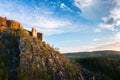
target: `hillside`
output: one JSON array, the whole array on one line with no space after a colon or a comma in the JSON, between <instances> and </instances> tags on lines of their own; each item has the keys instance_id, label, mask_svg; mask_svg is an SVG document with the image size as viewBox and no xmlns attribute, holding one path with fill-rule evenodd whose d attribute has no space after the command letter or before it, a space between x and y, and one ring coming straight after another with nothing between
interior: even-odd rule
<instances>
[{"instance_id":1,"label":"hillside","mask_svg":"<svg viewBox=\"0 0 120 80\"><path fill-rule=\"evenodd\" d=\"M107 50L105 51L100 51L86 52L80 52L70 53L66 53L63 55L70 57L100 57L113 58L120 58L120 51L117 51Z\"/></svg>"},{"instance_id":2,"label":"hillside","mask_svg":"<svg viewBox=\"0 0 120 80\"><path fill-rule=\"evenodd\" d=\"M68 58L61 54L53 48L41 40L37 38L30 35L28 31L23 28L23 27L21 28L17 26L11 25L10 27L5 25L4 24L4 20L0 18L0 56L0 80L84 80L80 72L79 67L78 65L70 61ZM5 24L9 25L9 24L5 22ZM11 23L13 22L10 19ZM6 18L5 19L6 21Z\"/></svg>"}]
</instances>

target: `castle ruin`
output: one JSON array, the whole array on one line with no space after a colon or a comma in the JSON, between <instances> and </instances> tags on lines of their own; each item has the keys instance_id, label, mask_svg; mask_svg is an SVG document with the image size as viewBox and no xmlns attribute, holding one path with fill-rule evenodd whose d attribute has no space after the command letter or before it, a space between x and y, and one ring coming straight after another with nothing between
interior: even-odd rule
<instances>
[{"instance_id":1,"label":"castle ruin","mask_svg":"<svg viewBox=\"0 0 120 80\"><path fill-rule=\"evenodd\" d=\"M2 31L6 29L7 28L18 29L22 29L20 30L24 29L25 30L22 25L18 22L14 20L7 20L7 18L5 17L0 17L0 31ZM31 37L32 35L33 38L37 38L41 40L42 42L43 40L43 33L39 33L36 28L32 28L32 31L28 31Z\"/></svg>"},{"instance_id":2,"label":"castle ruin","mask_svg":"<svg viewBox=\"0 0 120 80\"><path fill-rule=\"evenodd\" d=\"M7 20L7 18L5 17L0 17L0 28L4 30L6 28L10 28L19 29L23 29L23 26L18 22L14 20Z\"/></svg>"},{"instance_id":3,"label":"castle ruin","mask_svg":"<svg viewBox=\"0 0 120 80\"><path fill-rule=\"evenodd\" d=\"M39 33L36 28L32 28L32 31L29 31L29 32L32 37L40 39L42 42L43 40L43 33Z\"/></svg>"}]
</instances>

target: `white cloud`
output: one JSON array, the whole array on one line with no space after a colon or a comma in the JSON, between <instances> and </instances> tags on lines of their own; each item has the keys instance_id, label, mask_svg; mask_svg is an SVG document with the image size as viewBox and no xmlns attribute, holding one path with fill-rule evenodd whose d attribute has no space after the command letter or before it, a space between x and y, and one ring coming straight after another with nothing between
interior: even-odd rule
<instances>
[{"instance_id":1,"label":"white cloud","mask_svg":"<svg viewBox=\"0 0 120 80\"><path fill-rule=\"evenodd\" d=\"M69 11L73 12L68 6L63 3L61 3L60 6L61 8Z\"/></svg>"},{"instance_id":2,"label":"white cloud","mask_svg":"<svg viewBox=\"0 0 120 80\"><path fill-rule=\"evenodd\" d=\"M115 29L114 30L115 24L99 24L100 29L101 28L104 28L114 31Z\"/></svg>"},{"instance_id":3,"label":"white cloud","mask_svg":"<svg viewBox=\"0 0 120 80\"><path fill-rule=\"evenodd\" d=\"M107 37L106 41L104 42L91 45L85 46L80 47L78 51L91 51L104 50L115 50L120 51L120 32L118 32L116 33L110 37ZM92 40L96 42L97 41L101 42L99 41L103 41L97 38L96 38Z\"/></svg>"},{"instance_id":4,"label":"white cloud","mask_svg":"<svg viewBox=\"0 0 120 80\"><path fill-rule=\"evenodd\" d=\"M89 6L93 5L93 0L74 0L74 2L75 6L76 6L81 9L85 9L91 7Z\"/></svg>"},{"instance_id":5,"label":"white cloud","mask_svg":"<svg viewBox=\"0 0 120 80\"><path fill-rule=\"evenodd\" d=\"M94 44L89 45L89 44L84 46L78 47L75 46L74 48L70 47L71 48L61 48L62 50L60 51L65 52L77 52L90 51L94 51L107 50L115 50L120 51L120 32L118 32L112 35L110 36L112 37L109 37L105 38L106 41L103 42L104 39L103 39L97 38L93 39ZM94 43L97 42L98 42L99 40L99 43Z\"/></svg>"},{"instance_id":6,"label":"white cloud","mask_svg":"<svg viewBox=\"0 0 120 80\"><path fill-rule=\"evenodd\" d=\"M97 22L98 21L100 21L101 17L107 16L110 10L113 8L114 4L113 1L115 0L74 0L74 6L76 6L80 11L81 12L80 15L81 16L89 20L93 20Z\"/></svg>"},{"instance_id":7,"label":"white cloud","mask_svg":"<svg viewBox=\"0 0 120 80\"><path fill-rule=\"evenodd\" d=\"M117 26L119 26L120 28L120 1L119 0L115 0L114 2L115 4L114 8L111 10L109 15L105 17L102 18L103 22L104 23L99 24L100 29L101 28L104 28L114 31Z\"/></svg>"},{"instance_id":8,"label":"white cloud","mask_svg":"<svg viewBox=\"0 0 120 80\"><path fill-rule=\"evenodd\" d=\"M52 10L50 10L52 9L48 7L44 7L43 5L39 7L34 5L32 6L34 7L32 7L25 5L23 7L23 4L16 4L16 2L15 1L11 2L3 1L4 2L0 2L0 16L7 17L9 19L16 20L23 24L23 25L25 28L30 30L33 27L38 27L36 28L40 31L39 32L43 31L42 32L49 35L52 34L56 34L64 32L64 30L60 29L63 27L67 27L71 25L71 22L68 20L63 19L58 17L54 17L53 14L54 14ZM64 5L63 5L63 7L68 7Z\"/></svg>"},{"instance_id":9,"label":"white cloud","mask_svg":"<svg viewBox=\"0 0 120 80\"><path fill-rule=\"evenodd\" d=\"M67 6L63 3L61 3L60 7L63 8L65 8Z\"/></svg>"},{"instance_id":10,"label":"white cloud","mask_svg":"<svg viewBox=\"0 0 120 80\"><path fill-rule=\"evenodd\" d=\"M45 28L55 28L66 27L72 24L71 23L71 22L63 20L57 19L58 18L53 18L46 16L38 16L40 17L36 16L35 20L31 23L33 23L32 26L39 26Z\"/></svg>"},{"instance_id":11,"label":"white cloud","mask_svg":"<svg viewBox=\"0 0 120 80\"><path fill-rule=\"evenodd\" d=\"M99 50L120 50L120 42L118 41L113 41L115 42L110 42L103 44L95 46L94 46L89 50L94 50L92 51Z\"/></svg>"},{"instance_id":12,"label":"white cloud","mask_svg":"<svg viewBox=\"0 0 120 80\"><path fill-rule=\"evenodd\" d=\"M83 46L77 49L77 53L79 51L83 52L84 51L94 51L107 50L115 50L120 51L120 41L112 41L114 42L109 42L101 44L97 44L88 46ZM73 50L74 50L74 49L73 48Z\"/></svg>"},{"instance_id":13,"label":"white cloud","mask_svg":"<svg viewBox=\"0 0 120 80\"><path fill-rule=\"evenodd\" d=\"M45 33L43 34L49 36L50 35L57 34L64 33L64 30L52 29L42 28L38 28L36 29L40 31Z\"/></svg>"}]
</instances>

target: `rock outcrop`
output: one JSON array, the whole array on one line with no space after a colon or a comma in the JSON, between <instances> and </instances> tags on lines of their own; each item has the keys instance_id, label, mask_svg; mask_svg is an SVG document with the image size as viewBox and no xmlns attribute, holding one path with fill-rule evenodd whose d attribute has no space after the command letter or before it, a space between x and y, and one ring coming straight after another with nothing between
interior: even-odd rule
<instances>
[{"instance_id":1,"label":"rock outcrop","mask_svg":"<svg viewBox=\"0 0 120 80\"><path fill-rule=\"evenodd\" d=\"M79 66L69 60L68 58L61 54L53 48L44 42L37 38L33 38L33 36L25 36L26 34L23 30L19 29L13 29L9 28L0 33L0 80L83 80L83 78L79 70ZM36 33L35 31L35 37L36 35L37 31Z\"/></svg>"}]
</instances>

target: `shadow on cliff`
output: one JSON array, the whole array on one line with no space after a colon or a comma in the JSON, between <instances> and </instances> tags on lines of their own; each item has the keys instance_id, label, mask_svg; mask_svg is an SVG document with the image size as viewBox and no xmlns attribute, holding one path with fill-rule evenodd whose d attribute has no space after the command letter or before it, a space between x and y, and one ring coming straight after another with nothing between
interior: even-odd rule
<instances>
[{"instance_id":1,"label":"shadow on cliff","mask_svg":"<svg viewBox=\"0 0 120 80\"><path fill-rule=\"evenodd\" d=\"M20 55L19 44L19 37L15 34L17 34L15 30L8 30L4 31L4 32L0 34L0 76L2 79L17 80L18 67L19 67L20 62L20 58L19 53Z\"/></svg>"}]
</instances>

